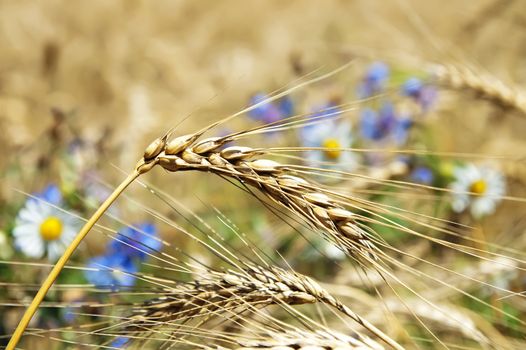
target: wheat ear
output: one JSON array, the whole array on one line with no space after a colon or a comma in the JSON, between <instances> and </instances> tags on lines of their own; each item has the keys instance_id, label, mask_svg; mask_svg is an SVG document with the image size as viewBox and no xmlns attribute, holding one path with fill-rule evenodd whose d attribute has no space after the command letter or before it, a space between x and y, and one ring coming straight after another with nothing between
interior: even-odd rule
<instances>
[{"instance_id":1,"label":"wheat ear","mask_svg":"<svg viewBox=\"0 0 526 350\"><path fill-rule=\"evenodd\" d=\"M337 200L332 198L326 194L316 185L300 177L296 176L291 167L268 159L253 159L265 152L261 150L246 147L236 146L219 149L230 141L229 137L205 139L198 141L196 135L188 135L179 137L168 142L164 148L150 163L158 164L165 169L172 172L194 170L213 173L223 177L234 178L245 184L255 187L274 202L303 217L312 228L320 230L341 249L355 258L375 256L374 246L367 233L360 228L354 221L354 214L339 204Z\"/></svg>"},{"instance_id":2,"label":"wheat ear","mask_svg":"<svg viewBox=\"0 0 526 350\"><path fill-rule=\"evenodd\" d=\"M514 109L524 116L526 116L526 93L517 87L507 85L500 80L486 73L475 71L467 67L461 67L453 65L436 65L430 70L439 83L457 90L468 90L485 99L501 107Z\"/></svg>"},{"instance_id":3,"label":"wheat ear","mask_svg":"<svg viewBox=\"0 0 526 350\"><path fill-rule=\"evenodd\" d=\"M320 302L333 307L355 321L394 349L400 350L404 348L380 330L357 314L333 296L311 278L297 273L288 271L274 266L264 267L248 263L244 263L243 271L235 271L231 270L227 272L207 271L212 278L207 281L200 280L185 284L182 289L175 290L160 298L153 299L141 305L137 305L134 310L135 314L132 318L135 322L164 322L207 312L212 312L222 307L229 307L259 301L276 303L283 302L290 304L300 304Z\"/></svg>"}]
</instances>

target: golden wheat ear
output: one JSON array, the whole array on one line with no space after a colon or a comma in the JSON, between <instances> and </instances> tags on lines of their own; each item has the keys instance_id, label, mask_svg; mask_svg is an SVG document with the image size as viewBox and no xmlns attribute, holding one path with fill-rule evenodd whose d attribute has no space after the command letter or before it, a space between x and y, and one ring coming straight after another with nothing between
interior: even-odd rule
<instances>
[{"instance_id":1,"label":"golden wheat ear","mask_svg":"<svg viewBox=\"0 0 526 350\"><path fill-rule=\"evenodd\" d=\"M166 145L166 135L153 141L145 150L143 158L137 164L135 168L110 195L100 206L84 225L75 238L66 249L63 254L54 266L42 284L37 293L23 315L12 336L6 348L8 350L14 350L21 338L29 323L49 290L68 261L71 256L88 233L110 206L129 185L142 174L146 173L154 167L157 163L156 158Z\"/></svg>"}]
</instances>

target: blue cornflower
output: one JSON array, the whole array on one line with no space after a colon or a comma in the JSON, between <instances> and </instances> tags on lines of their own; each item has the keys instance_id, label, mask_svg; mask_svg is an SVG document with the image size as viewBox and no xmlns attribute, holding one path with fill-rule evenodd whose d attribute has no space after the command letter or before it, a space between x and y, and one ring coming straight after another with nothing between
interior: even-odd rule
<instances>
[{"instance_id":1,"label":"blue cornflower","mask_svg":"<svg viewBox=\"0 0 526 350\"><path fill-rule=\"evenodd\" d=\"M437 96L437 89L433 86L423 83L420 79L412 77L408 79L404 84L402 88L402 94L409 97L413 98L416 103L421 107L424 112L428 111L433 104L436 100Z\"/></svg>"},{"instance_id":2,"label":"blue cornflower","mask_svg":"<svg viewBox=\"0 0 526 350\"><path fill-rule=\"evenodd\" d=\"M293 115L294 113L294 104L291 98L288 95L283 97L277 101L278 105L278 108L284 117L289 117Z\"/></svg>"},{"instance_id":3,"label":"blue cornflower","mask_svg":"<svg viewBox=\"0 0 526 350\"><path fill-rule=\"evenodd\" d=\"M129 287L134 285L136 280L135 272L136 274L138 270L136 265L130 257L116 252L108 252L108 254L99 256L91 259L88 264L88 269L98 269L96 270L85 270L85 278L92 284L100 288L105 288L118 289L118 287Z\"/></svg>"},{"instance_id":4,"label":"blue cornflower","mask_svg":"<svg viewBox=\"0 0 526 350\"><path fill-rule=\"evenodd\" d=\"M270 102L266 102L248 112L249 117L258 121L262 122L266 124L275 122L288 117L292 116L294 112L294 105L292 101L289 96L284 96L286 97ZM250 98L250 104L254 105L261 102L266 100L268 98L265 94L261 93L257 93Z\"/></svg>"},{"instance_id":5,"label":"blue cornflower","mask_svg":"<svg viewBox=\"0 0 526 350\"><path fill-rule=\"evenodd\" d=\"M409 136L409 132L414 123L413 121L414 120L409 117L399 117L395 120L395 124L392 135L394 140L396 144L400 145L405 144Z\"/></svg>"},{"instance_id":6,"label":"blue cornflower","mask_svg":"<svg viewBox=\"0 0 526 350\"><path fill-rule=\"evenodd\" d=\"M362 136L367 139L376 140L382 137L381 136L377 125L378 115L376 111L370 108L365 108L361 110L360 125L360 131Z\"/></svg>"},{"instance_id":7,"label":"blue cornflower","mask_svg":"<svg viewBox=\"0 0 526 350\"><path fill-rule=\"evenodd\" d=\"M62 204L63 197L61 192L57 185L53 184L49 184L40 192L39 192L32 194L36 197L56 206L58 206Z\"/></svg>"},{"instance_id":8,"label":"blue cornflower","mask_svg":"<svg viewBox=\"0 0 526 350\"><path fill-rule=\"evenodd\" d=\"M420 92L424 85L422 81L418 78L413 77L406 80L402 87L402 93L407 96L417 96Z\"/></svg>"},{"instance_id":9,"label":"blue cornflower","mask_svg":"<svg viewBox=\"0 0 526 350\"><path fill-rule=\"evenodd\" d=\"M385 87L385 85L389 77L390 73L389 67L385 63L381 62L376 62L370 65L361 83L358 88L358 96L361 98L366 98L374 95L382 91Z\"/></svg>"},{"instance_id":10,"label":"blue cornflower","mask_svg":"<svg viewBox=\"0 0 526 350\"><path fill-rule=\"evenodd\" d=\"M147 252L154 252L160 250L163 245L157 236L157 227L152 223L147 222L139 224L133 226L136 228L130 227L126 227L120 230L116 240L112 240L110 244L110 251L117 252L125 255L131 258L138 258L143 261L147 256Z\"/></svg>"},{"instance_id":11,"label":"blue cornflower","mask_svg":"<svg viewBox=\"0 0 526 350\"><path fill-rule=\"evenodd\" d=\"M392 104L386 102L378 112L370 108L366 108L362 110L360 124L362 136L368 139L377 141L386 138L392 131L396 123L396 118Z\"/></svg>"},{"instance_id":12,"label":"blue cornflower","mask_svg":"<svg viewBox=\"0 0 526 350\"><path fill-rule=\"evenodd\" d=\"M120 336L121 337L117 337L110 345L112 347L117 348L121 348L125 346L129 341L130 340L128 337Z\"/></svg>"},{"instance_id":13,"label":"blue cornflower","mask_svg":"<svg viewBox=\"0 0 526 350\"><path fill-rule=\"evenodd\" d=\"M433 171L429 168L425 166L419 166L412 170L410 177L413 182L428 185L432 184L434 177Z\"/></svg>"},{"instance_id":14,"label":"blue cornflower","mask_svg":"<svg viewBox=\"0 0 526 350\"><path fill-rule=\"evenodd\" d=\"M403 144L407 139L408 131L412 125L412 120L407 117L400 117L396 115L393 105L390 103L384 103L378 112L370 108L366 108L361 111L360 130L363 137L370 140L377 141L384 140L390 138L394 140L398 144Z\"/></svg>"}]
</instances>

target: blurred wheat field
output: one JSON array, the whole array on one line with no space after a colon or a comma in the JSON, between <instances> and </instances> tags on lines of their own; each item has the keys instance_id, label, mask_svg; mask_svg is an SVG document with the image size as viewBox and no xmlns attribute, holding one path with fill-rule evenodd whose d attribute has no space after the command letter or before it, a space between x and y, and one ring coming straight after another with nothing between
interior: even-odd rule
<instances>
[{"instance_id":1,"label":"blurred wheat field","mask_svg":"<svg viewBox=\"0 0 526 350\"><path fill-rule=\"evenodd\" d=\"M524 216L526 185L526 3L520 0L448 1L179 1L21 1L0 1L0 143L4 156L0 158L0 277L0 345L4 348L37 290L73 236L131 169L149 168L115 202L79 246L33 318L19 345L25 349L151 348L264 349L522 349L526 343L525 272L526 223Z\"/></svg>"}]
</instances>

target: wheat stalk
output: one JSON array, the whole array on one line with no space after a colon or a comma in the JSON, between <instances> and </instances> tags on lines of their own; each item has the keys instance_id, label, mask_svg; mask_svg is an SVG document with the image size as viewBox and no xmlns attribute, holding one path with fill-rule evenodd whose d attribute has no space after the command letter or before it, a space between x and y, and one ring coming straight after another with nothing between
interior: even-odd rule
<instances>
[{"instance_id":1,"label":"wheat stalk","mask_svg":"<svg viewBox=\"0 0 526 350\"><path fill-rule=\"evenodd\" d=\"M526 116L526 93L517 87L507 85L497 78L486 73L474 70L465 66L458 66L449 64L445 65L433 65L431 72L438 82L453 89L460 90L467 90L503 108L509 108L518 111L521 115Z\"/></svg>"}]
</instances>

